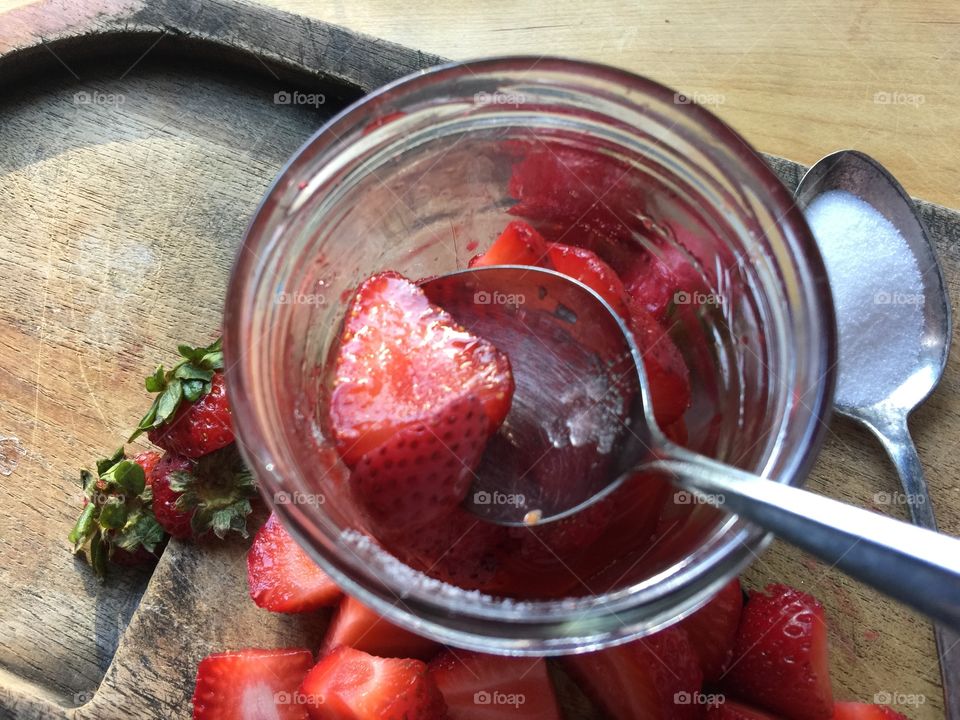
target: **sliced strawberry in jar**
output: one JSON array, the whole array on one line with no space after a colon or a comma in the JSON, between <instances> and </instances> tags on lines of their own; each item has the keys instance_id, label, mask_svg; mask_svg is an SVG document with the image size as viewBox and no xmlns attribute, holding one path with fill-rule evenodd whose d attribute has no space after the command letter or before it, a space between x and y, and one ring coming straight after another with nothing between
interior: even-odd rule
<instances>
[{"instance_id":1,"label":"sliced strawberry in jar","mask_svg":"<svg viewBox=\"0 0 960 720\"><path fill-rule=\"evenodd\" d=\"M380 658L348 647L341 647L327 655L309 671L299 690L311 720L442 720L447 717L444 700L429 674L425 662L413 659Z\"/></svg>"},{"instance_id":2,"label":"sliced strawberry in jar","mask_svg":"<svg viewBox=\"0 0 960 720\"><path fill-rule=\"evenodd\" d=\"M383 536L386 547L402 561L425 574L461 588L482 590L491 588L506 561L515 550L517 542L510 534L509 528L488 523L458 507L451 512L413 531Z\"/></svg>"},{"instance_id":3,"label":"sliced strawberry in jar","mask_svg":"<svg viewBox=\"0 0 960 720\"><path fill-rule=\"evenodd\" d=\"M541 266L547 262L547 243L537 230L524 221L516 220L509 223L503 231L486 252L472 259L469 264L470 267L481 267L495 265L518 265Z\"/></svg>"},{"instance_id":4,"label":"sliced strawberry in jar","mask_svg":"<svg viewBox=\"0 0 960 720\"><path fill-rule=\"evenodd\" d=\"M689 371L679 350L664 327L651 315L635 303L630 303L629 325L642 358L649 385L655 418L660 426L665 428L680 420L692 401Z\"/></svg>"},{"instance_id":5,"label":"sliced strawberry in jar","mask_svg":"<svg viewBox=\"0 0 960 720\"><path fill-rule=\"evenodd\" d=\"M297 691L313 662L312 652L305 649L247 649L238 651L214 654L206 657L199 663L193 697L193 716L195 720L233 720L251 718L274 718L278 720L307 720L307 710L297 700Z\"/></svg>"},{"instance_id":6,"label":"sliced strawberry in jar","mask_svg":"<svg viewBox=\"0 0 960 720\"><path fill-rule=\"evenodd\" d=\"M250 596L258 606L275 612L288 613L305 612L334 604L341 597L341 591L333 581L307 554L286 531L275 515L271 514L267 521L257 534L247 556L247 577Z\"/></svg>"},{"instance_id":7,"label":"sliced strawberry in jar","mask_svg":"<svg viewBox=\"0 0 960 720\"><path fill-rule=\"evenodd\" d=\"M465 651L446 651L429 664L430 673L447 704L450 720L490 720L507 717L528 720L560 720L563 716L560 711L545 660L541 658L495 656Z\"/></svg>"},{"instance_id":8,"label":"sliced strawberry in jar","mask_svg":"<svg viewBox=\"0 0 960 720\"><path fill-rule=\"evenodd\" d=\"M430 522L460 505L469 489L484 451L489 432L489 421L479 400L472 394L453 400L429 419L402 429L377 448L362 456L350 476L351 493L358 504L369 516L378 529L389 531L412 529Z\"/></svg>"},{"instance_id":9,"label":"sliced strawberry in jar","mask_svg":"<svg viewBox=\"0 0 960 720\"><path fill-rule=\"evenodd\" d=\"M781 715L790 720L827 720L833 716L833 699L829 671L827 629L823 606L809 594L782 584L773 584L763 592L752 591L742 614L730 667L723 679L723 688L735 696L758 707Z\"/></svg>"},{"instance_id":10,"label":"sliced strawberry in jar","mask_svg":"<svg viewBox=\"0 0 960 720\"><path fill-rule=\"evenodd\" d=\"M439 646L436 642L399 627L379 615L351 596L345 596L341 602L327 631L321 653L326 654L341 646L347 646L380 657L395 657L428 660L437 654Z\"/></svg>"},{"instance_id":11,"label":"sliced strawberry in jar","mask_svg":"<svg viewBox=\"0 0 960 720\"><path fill-rule=\"evenodd\" d=\"M593 290L609 304L613 310L622 316L627 317L627 296L622 283L615 271L597 255L588 249L553 242L549 247L549 259L552 266L558 271L585 284Z\"/></svg>"},{"instance_id":12,"label":"sliced strawberry in jar","mask_svg":"<svg viewBox=\"0 0 960 720\"><path fill-rule=\"evenodd\" d=\"M361 458L406 428L424 422L456 398L472 395L479 399L489 422L489 433L496 431L509 409L513 391L513 382L509 361L492 344L466 331L447 313L431 303L420 288L397 273L387 272L372 276L359 286L346 315L336 358L330 406L330 420L338 452L346 464L353 468Z\"/></svg>"},{"instance_id":13,"label":"sliced strawberry in jar","mask_svg":"<svg viewBox=\"0 0 960 720\"><path fill-rule=\"evenodd\" d=\"M680 627L686 630L697 653L706 683L711 684L719 680L729 663L732 656L743 605L743 595L739 580L735 578L727 584L705 605L680 623Z\"/></svg>"},{"instance_id":14,"label":"sliced strawberry in jar","mask_svg":"<svg viewBox=\"0 0 960 720\"><path fill-rule=\"evenodd\" d=\"M675 626L646 637L598 652L563 657L564 666L592 701L614 720L683 720L700 717L704 707L699 701L701 697L702 675L695 651L685 631Z\"/></svg>"}]
</instances>

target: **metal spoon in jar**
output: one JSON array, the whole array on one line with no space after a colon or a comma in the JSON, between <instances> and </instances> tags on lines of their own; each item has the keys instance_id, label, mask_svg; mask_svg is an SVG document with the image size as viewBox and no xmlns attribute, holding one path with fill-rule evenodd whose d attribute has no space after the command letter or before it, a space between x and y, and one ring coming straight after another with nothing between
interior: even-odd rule
<instances>
[{"instance_id":1,"label":"metal spoon in jar","mask_svg":"<svg viewBox=\"0 0 960 720\"><path fill-rule=\"evenodd\" d=\"M522 266L496 266L470 269L435 278L422 285L428 296L473 332L490 340L511 358L516 385L511 415L523 416L497 435L486 453L466 503L467 509L489 522L510 525L551 522L581 512L627 481L635 481L637 468L663 471L675 484L703 500L749 520L867 584L960 632L960 540L787 485L781 484L686 450L667 439L655 424L644 366L632 335L620 316L588 287L556 272ZM551 448L557 437L550 427L557 421L565 422L564 437L592 450L603 445L611 464L598 467L585 458L583 481L574 483L557 474L534 479L514 471L511 461L529 440ZM615 436L603 431L612 427L624 429Z\"/></svg>"},{"instance_id":2,"label":"metal spoon in jar","mask_svg":"<svg viewBox=\"0 0 960 720\"><path fill-rule=\"evenodd\" d=\"M913 524L935 531L937 527L922 468L908 428L908 414L928 397L940 380L946 364L952 335L950 303L938 261L910 197L887 170L866 154L850 150L837 152L820 159L803 177L795 193L799 207L805 210L826 262L831 284L835 289L840 340L840 370L835 399L836 411L863 424L878 438L895 465ZM845 248L851 239L843 226L832 226L822 201L841 191L865 202L890 222L903 240L896 245L908 272L890 273L877 288L851 270ZM960 720L960 637L941 626L934 627L941 669L948 720ZM840 296L856 293L858 288L874 302L888 306L883 328L864 326L864 313ZM885 362L884 383L863 368L858 339L865 333L883 339L870 347L874 362ZM871 253L882 252L875 241ZM898 347L886 340L895 335Z\"/></svg>"}]
</instances>

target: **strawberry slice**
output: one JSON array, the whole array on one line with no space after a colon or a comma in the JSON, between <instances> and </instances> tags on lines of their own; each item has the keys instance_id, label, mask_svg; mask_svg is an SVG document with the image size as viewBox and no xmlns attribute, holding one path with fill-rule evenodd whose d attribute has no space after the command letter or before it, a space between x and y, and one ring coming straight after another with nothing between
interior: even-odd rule
<instances>
[{"instance_id":1,"label":"strawberry slice","mask_svg":"<svg viewBox=\"0 0 960 720\"><path fill-rule=\"evenodd\" d=\"M695 650L685 631L677 627L671 627L652 635L622 645L592 653L569 656L563 659L565 667L586 693L613 720L683 720L700 717L703 706L695 702L702 686L702 675Z\"/></svg>"},{"instance_id":2,"label":"strawberry slice","mask_svg":"<svg viewBox=\"0 0 960 720\"><path fill-rule=\"evenodd\" d=\"M339 599L341 592L336 584L307 554L286 531L275 515L271 514L264 526L259 530L247 555L247 572L249 593L254 602L260 607L276 612L289 613L299 613L331 605Z\"/></svg>"},{"instance_id":3,"label":"strawberry slice","mask_svg":"<svg viewBox=\"0 0 960 720\"><path fill-rule=\"evenodd\" d=\"M511 535L509 528L485 522L458 507L448 514L412 532L384 535L385 545L402 561L425 574L464 589L490 589L501 568L513 553L517 542Z\"/></svg>"},{"instance_id":4,"label":"strawberry slice","mask_svg":"<svg viewBox=\"0 0 960 720\"><path fill-rule=\"evenodd\" d=\"M593 252L587 249L553 242L549 247L549 261L556 270L585 284L603 298L616 312L625 317L628 315L627 304L627 296L620 278L612 268Z\"/></svg>"},{"instance_id":5,"label":"strawberry slice","mask_svg":"<svg viewBox=\"0 0 960 720\"><path fill-rule=\"evenodd\" d=\"M193 697L194 720L244 720L258 718L274 718L278 720L306 720L308 716L305 707L298 702L297 691L313 662L312 652L305 649L281 649L277 650L246 649L238 651L214 654L206 657L199 663Z\"/></svg>"},{"instance_id":6,"label":"strawberry slice","mask_svg":"<svg viewBox=\"0 0 960 720\"><path fill-rule=\"evenodd\" d=\"M336 360L330 410L332 429L338 451L347 466L354 467L363 457L406 428L422 423L456 398L474 395L479 399L489 420L489 433L496 431L509 409L514 387L508 359L488 342L467 332L446 312L430 303L422 289L396 273L387 272L374 275L361 284L347 312Z\"/></svg>"},{"instance_id":7,"label":"strawberry slice","mask_svg":"<svg viewBox=\"0 0 960 720\"><path fill-rule=\"evenodd\" d=\"M837 702L834 707L833 720L908 720L904 715L887 706L853 702Z\"/></svg>"},{"instance_id":8,"label":"strawberry slice","mask_svg":"<svg viewBox=\"0 0 960 720\"><path fill-rule=\"evenodd\" d=\"M447 650L429 665L430 673L446 702L451 720L495 720L506 717L523 718L527 720L558 720L562 718L544 658L505 657L462 651Z\"/></svg>"},{"instance_id":9,"label":"strawberry slice","mask_svg":"<svg viewBox=\"0 0 960 720\"><path fill-rule=\"evenodd\" d=\"M380 657L415 658L427 661L437 653L439 646L433 641L397 626L380 616L351 596L345 596L342 601L327 631L321 653L326 654L339 647L346 646Z\"/></svg>"},{"instance_id":10,"label":"strawberry slice","mask_svg":"<svg viewBox=\"0 0 960 720\"><path fill-rule=\"evenodd\" d=\"M801 591L782 584L768 585L765 592L752 591L743 612L735 644L733 659L723 683L724 688L737 697L791 720L825 720L833 717L833 700L829 672L827 632L823 606L813 597Z\"/></svg>"},{"instance_id":11,"label":"strawberry slice","mask_svg":"<svg viewBox=\"0 0 960 720\"><path fill-rule=\"evenodd\" d=\"M413 659L379 658L349 647L341 647L323 658L307 675L301 686L300 692L306 701L306 707L312 720L442 720L447 717L444 700L422 661Z\"/></svg>"},{"instance_id":12,"label":"strawberry slice","mask_svg":"<svg viewBox=\"0 0 960 720\"><path fill-rule=\"evenodd\" d=\"M732 656L743 605L743 597L739 579L735 578L725 586L712 600L680 623L680 627L685 629L697 653L704 676L705 683L710 684L719 680L729 663Z\"/></svg>"},{"instance_id":13,"label":"strawberry slice","mask_svg":"<svg viewBox=\"0 0 960 720\"><path fill-rule=\"evenodd\" d=\"M402 429L377 448L361 457L350 478L351 492L379 529L392 530L414 529L432 521L459 505L469 489L485 448L489 430L489 422L480 401L472 394L452 401L428 420Z\"/></svg>"},{"instance_id":14,"label":"strawberry slice","mask_svg":"<svg viewBox=\"0 0 960 720\"><path fill-rule=\"evenodd\" d=\"M689 371L679 350L664 327L651 315L636 303L632 301L629 305L629 325L642 358L650 389L655 418L661 427L667 427L681 419L691 402L691 391Z\"/></svg>"},{"instance_id":15,"label":"strawberry slice","mask_svg":"<svg viewBox=\"0 0 960 720\"><path fill-rule=\"evenodd\" d=\"M469 267L479 267L495 265L522 265L539 266L544 265L547 259L547 245L540 233L526 222L518 220L509 223L498 238L494 242L485 253L474 258L469 263Z\"/></svg>"},{"instance_id":16,"label":"strawberry slice","mask_svg":"<svg viewBox=\"0 0 960 720\"><path fill-rule=\"evenodd\" d=\"M719 704L710 706L706 713L707 720L779 720L775 716L769 715L735 702L726 699L724 702Z\"/></svg>"}]
</instances>

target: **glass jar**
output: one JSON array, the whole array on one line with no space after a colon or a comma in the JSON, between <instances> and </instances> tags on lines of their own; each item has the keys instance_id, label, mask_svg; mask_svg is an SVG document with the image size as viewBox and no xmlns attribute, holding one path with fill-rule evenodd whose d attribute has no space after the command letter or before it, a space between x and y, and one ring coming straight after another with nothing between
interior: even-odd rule
<instances>
[{"instance_id":1,"label":"glass jar","mask_svg":"<svg viewBox=\"0 0 960 720\"><path fill-rule=\"evenodd\" d=\"M533 590L520 599L457 589L405 566L370 539L345 490L349 473L334 451L327 419L331 356L349 297L362 279L388 268L415 279L460 269L495 238L517 210L510 186L512 168L529 152L553 154L583 187L568 186L555 206L577 212L586 206L593 227L614 227L612 245L597 250L614 264L645 253L661 267L698 281L671 299L667 324L690 369L694 401L685 416L692 448L784 483L802 484L820 446L832 400L836 346L832 304L821 256L792 197L749 144L712 114L661 85L615 68L561 59L515 57L449 65L405 78L372 93L334 118L303 146L275 181L253 220L235 266L226 303L225 344L227 375L238 439L268 501L298 542L350 593L397 624L451 644L487 652L546 654L586 651L656 631L690 613L751 561L770 539L759 529L707 506L693 508L681 492L667 498L662 515L676 518L676 527L652 541L648 552L624 557L600 587L588 583L562 597L538 598ZM602 173L576 163L577 152L602 158ZM561 234L591 232L569 216Z\"/></svg>"}]
</instances>

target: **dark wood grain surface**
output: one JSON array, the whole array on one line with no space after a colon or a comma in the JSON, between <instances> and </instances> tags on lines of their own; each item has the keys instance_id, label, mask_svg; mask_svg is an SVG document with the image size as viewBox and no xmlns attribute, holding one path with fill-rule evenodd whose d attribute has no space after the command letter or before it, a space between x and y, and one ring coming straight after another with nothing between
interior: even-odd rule
<instances>
[{"instance_id":1,"label":"dark wood grain surface","mask_svg":"<svg viewBox=\"0 0 960 720\"><path fill-rule=\"evenodd\" d=\"M32 5L0 18L0 401L0 718L187 718L197 660L209 652L246 646L316 645L326 616L291 618L261 612L246 598L242 541L198 547L172 542L154 571L117 572L102 586L69 554L65 537L78 507L78 469L114 448L144 410L143 374L184 339L203 340L218 326L229 265L251 212L282 163L328 116L368 90L441 59L303 18L231 1L73 2L63 0ZM923 620L789 548L775 544L746 574L751 585L782 579L808 589L825 601L831 623L832 660L837 696L872 700L877 692L924 698L921 705L900 708L913 719L943 717L932 634ZM917 414L913 426L943 530L960 533L957 445L960 416L958 361L951 359L943 386ZM877 493L896 493L897 479L873 439L838 419L811 480L812 489L906 518L904 506L877 505ZM922 203L923 216L938 246L952 295L960 292L960 214ZM319 106L276 104L274 94L296 89L325 95ZM788 186L796 183L802 168L785 160L769 159ZM590 711L573 689L563 685L571 717L590 717Z\"/></svg>"}]
</instances>

